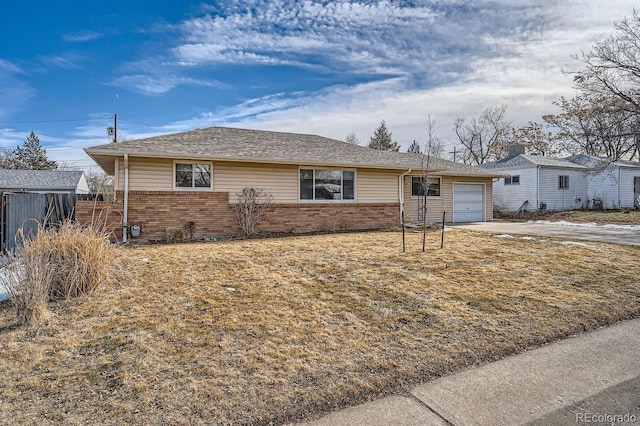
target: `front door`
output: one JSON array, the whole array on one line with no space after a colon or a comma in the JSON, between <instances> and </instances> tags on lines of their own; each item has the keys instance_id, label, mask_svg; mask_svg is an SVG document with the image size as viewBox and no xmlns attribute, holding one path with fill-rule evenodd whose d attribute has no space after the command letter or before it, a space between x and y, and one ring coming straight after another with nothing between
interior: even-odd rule
<instances>
[{"instance_id":1,"label":"front door","mask_svg":"<svg viewBox=\"0 0 640 426\"><path fill-rule=\"evenodd\" d=\"M640 176L635 176L634 179L634 207L636 208L640 208Z\"/></svg>"}]
</instances>

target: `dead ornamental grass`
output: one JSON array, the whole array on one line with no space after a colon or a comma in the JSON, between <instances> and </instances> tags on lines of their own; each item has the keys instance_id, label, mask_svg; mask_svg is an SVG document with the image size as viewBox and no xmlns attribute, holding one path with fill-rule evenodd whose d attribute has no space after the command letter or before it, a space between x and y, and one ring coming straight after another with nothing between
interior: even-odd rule
<instances>
[{"instance_id":1,"label":"dead ornamental grass","mask_svg":"<svg viewBox=\"0 0 640 426\"><path fill-rule=\"evenodd\" d=\"M108 234L90 227L84 227L70 221L65 222L46 228L39 222L36 234L25 235L21 228L16 235L16 241L19 248L16 252L0 256L0 284L8 291L19 324L36 325L47 318L48 314L46 305L48 301L73 298L91 292L101 285L107 286L122 282L126 277L126 264L118 247L110 243Z\"/></svg>"},{"instance_id":2,"label":"dead ornamental grass","mask_svg":"<svg viewBox=\"0 0 640 426\"><path fill-rule=\"evenodd\" d=\"M422 253L419 234L408 234L408 253L401 253L399 233L367 233L131 248L127 254L138 263L130 287L100 290L99 296L64 303L56 313L57 321L37 332L11 328L7 302L0 307L0 423L85 424L276 424L303 418L407 388L413 384L513 353L525 348L640 314L638 247L590 243L586 246L565 246L553 241L506 240L462 230L447 232L445 250L439 250L439 234L427 235L432 252Z\"/></svg>"}]
</instances>

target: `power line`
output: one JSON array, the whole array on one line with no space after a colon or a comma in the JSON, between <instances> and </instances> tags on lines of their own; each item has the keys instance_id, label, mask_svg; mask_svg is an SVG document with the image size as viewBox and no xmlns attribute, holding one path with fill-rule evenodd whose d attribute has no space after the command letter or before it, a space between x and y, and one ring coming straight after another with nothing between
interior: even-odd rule
<instances>
[{"instance_id":1,"label":"power line","mask_svg":"<svg viewBox=\"0 0 640 426\"><path fill-rule=\"evenodd\" d=\"M0 122L0 125L28 124L47 123L77 122L84 121L112 120L113 116L102 118L96 118L74 119L48 120L38 120L22 121L4 122ZM137 124L149 127L156 127L156 126L141 122L119 118L118 120L122 122Z\"/></svg>"},{"instance_id":2,"label":"power line","mask_svg":"<svg viewBox=\"0 0 640 426\"><path fill-rule=\"evenodd\" d=\"M149 127L156 127L156 126L141 122L140 122L119 118L119 121L124 122L125 122L142 125Z\"/></svg>"},{"instance_id":3,"label":"power line","mask_svg":"<svg viewBox=\"0 0 640 426\"><path fill-rule=\"evenodd\" d=\"M50 123L71 122L86 121L105 120L110 118L86 118L84 119L75 119L53 120L38 120L24 121L6 122L0 123L0 125L26 124L45 123Z\"/></svg>"}]
</instances>

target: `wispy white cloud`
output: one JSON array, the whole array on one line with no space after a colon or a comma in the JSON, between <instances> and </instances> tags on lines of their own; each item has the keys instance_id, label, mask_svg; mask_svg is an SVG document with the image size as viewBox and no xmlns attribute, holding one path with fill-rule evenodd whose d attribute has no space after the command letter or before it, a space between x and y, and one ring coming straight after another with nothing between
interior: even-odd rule
<instances>
[{"instance_id":1,"label":"wispy white cloud","mask_svg":"<svg viewBox=\"0 0 640 426\"><path fill-rule=\"evenodd\" d=\"M0 58L0 72L3 72L7 74L24 74L24 71L17 65L9 61Z\"/></svg>"},{"instance_id":2,"label":"wispy white cloud","mask_svg":"<svg viewBox=\"0 0 640 426\"><path fill-rule=\"evenodd\" d=\"M220 13L191 20L183 24L185 42L173 50L183 61L203 66L218 62L247 62L241 56L249 52L272 61L320 61L327 67L354 73L366 71L392 74L400 77L348 85L334 84L317 91L294 96L283 94L256 99L194 118L192 122L198 126L223 124L317 133L340 139L354 130L365 143L381 119L385 119L397 139L406 146L414 139L424 138L424 117L431 112L440 125L443 138L453 141L452 123L455 116L476 116L489 105L507 104L515 125L523 125L529 120L540 121L541 115L554 111L552 101L563 95L572 96L572 79L562 71L577 67L571 55L590 48L596 40L613 32L613 22L631 14L635 2L624 0L610 6L597 1L577 0L548 2L542 7L539 2L523 0L517 2L504 0L496 2L420 2L420 7L400 6L388 2L358 3L334 2L321 8L314 3L289 2L266 5L262 2L235 2ZM190 48L195 45L202 47L196 55ZM290 36L302 41L292 44ZM316 56L306 58L311 49Z\"/></svg>"},{"instance_id":3,"label":"wispy white cloud","mask_svg":"<svg viewBox=\"0 0 640 426\"><path fill-rule=\"evenodd\" d=\"M163 94L180 85L189 85L213 87L223 87L222 84L214 80L206 80L174 75L161 75L139 74L120 76L109 83L110 85L127 88L148 95L158 95Z\"/></svg>"},{"instance_id":4,"label":"wispy white cloud","mask_svg":"<svg viewBox=\"0 0 640 426\"><path fill-rule=\"evenodd\" d=\"M19 66L9 61L0 58L0 122L4 121L12 114L24 107L30 99L34 97L37 92L23 79L25 72Z\"/></svg>"},{"instance_id":5,"label":"wispy white cloud","mask_svg":"<svg viewBox=\"0 0 640 426\"><path fill-rule=\"evenodd\" d=\"M403 75L430 74L428 80L437 81L468 67L474 57L491 54L492 50L483 37L510 34L526 37L528 33L538 31L543 22L543 9L531 2L505 2L481 1L477 2L457 1L421 2L416 3L383 1L365 2L340 1L324 3L291 0L282 2L258 1L225 3L211 14L186 21L181 26L184 42L174 48L173 52L181 63L206 65L214 63L303 64L310 66L322 64L328 69L359 74L371 73Z\"/></svg>"},{"instance_id":6,"label":"wispy white cloud","mask_svg":"<svg viewBox=\"0 0 640 426\"><path fill-rule=\"evenodd\" d=\"M53 56L41 56L40 60L47 65L66 70L76 70L82 68L82 63L85 59L83 55L73 52L67 52L62 54Z\"/></svg>"},{"instance_id":7,"label":"wispy white cloud","mask_svg":"<svg viewBox=\"0 0 640 426\"><path fill-rule=\"evenodd\" d=\"M92 31L85 31L81 32L71 33L63 35L63 39L68 42L72 42L79 43L91 41L98 39L103 36L100 33Z\"/></svg>"}]
</instances>

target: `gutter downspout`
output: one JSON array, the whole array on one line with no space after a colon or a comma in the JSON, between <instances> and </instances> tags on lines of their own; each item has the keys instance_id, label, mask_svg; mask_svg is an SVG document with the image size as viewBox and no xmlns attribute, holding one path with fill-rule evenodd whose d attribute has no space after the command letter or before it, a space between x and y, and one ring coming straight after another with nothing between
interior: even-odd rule
<instances>
[{"instance_id":1,"label":"gutter downspout","mask_svg":"<svg viewBox=\"0 0 640 426\"><path fill-rule=\"evenodd\" d=\"M618 178L617 182L618 194L618 207L619 209L622 208L621 201L621 168L622 167L618 166Z\"/></svg>"},{"instance_id":2,"label":"gutter downspout","mask_svg":"<svg viewBox=\"0 0 640 426\"><path fill-rule=\"evenodd\" d=\"M537 166L536 177L536 209L540 211L541 202L539 198L540 196L540 165Z\"/></svg>"},{"instance_id":3,"label":"gutter downspout","mask_svg":"<svg viewBox=\"0 0 640 426\"><path fill-rule=\"evenodd\" d=\"M119 189L119 181L118 183L119 177L119 158L116 157L114 160L114 201L117 201L117 192Z\"/></svg>"},{"instance_id":4,"label":"gutter downspout","mask_svg":"<svg viewBox=\"0 0 640 426\"><path fill-rule=\"evenodd\" d=\"M400 206L400 220L402 220L402 216L404 209L404 197L403 193L404 187L403 180L405 176L409 174L412 170L412 168L409 168L408 170L400 175L398 180L399 186L398 198Z\"/></svg>"},{"instance_id":5,"label":"gutter downspout","mask_svg":"<svg viewBox=\"0 0 640 426\"><path fill-rule=\"evenodd\" d=\"M122 242L125 243L127 242L128 218L128 212L129 190L129 176L128 153L124 153L124 177L123 200L123 227Z\"/></svg>"}]
</instances>

